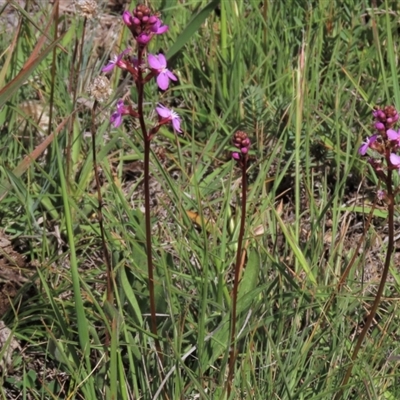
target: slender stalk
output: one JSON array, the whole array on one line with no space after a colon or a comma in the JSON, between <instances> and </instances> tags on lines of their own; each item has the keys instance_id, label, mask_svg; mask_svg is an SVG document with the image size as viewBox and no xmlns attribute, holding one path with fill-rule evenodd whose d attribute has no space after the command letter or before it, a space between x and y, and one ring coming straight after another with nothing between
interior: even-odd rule
<instances>
[{"instance_id":1,"label":"slender stalk","mask_svg":"<svg viewBox=\"0 0 400 400\"><path fill-rule=\"evenodd\" d=\"M101 184L100 180L96 154L96 129L95 118L97 106L97 101L95 101L92 110L91 132L92 140L92 147L93 167L97 190L98 200L98 208L97 212L102 243L103 251L103 256L104 262L106 266L107 278L106 276L107 284L107 300L111 305L114 299L113 286L112 266L111 265L110 257L105 236L104 226L103 221L103 210L102 212L103 203L101 191Z\"/></svg>"},{"instance_id":2,"label":"slender stalk","mask_svg":"<svg viewBox=\"0 0 400 400\"><path fill-rule=\"evenodd\" d=\"M384 267L378 290L363 329L359 336L351 358L351 363L347 370L341 386L340 390L335 397L334 400L338 400L343 396L344 387L350 379L355 360L367 333L376 314L383 293L387 278L391 259L394 248L394 195L392 185L392 175L393 171L389 169L387 175L386 185L387 189L388 209L388 231L389 229L388 247L386 255ZM390 151L387 151L386 158L390 158Z\"/></svg>"},{"instance_id":3,"label":"slender stalk","mask_svg":"<svg viewBox=\"0 0 400 400\"><path fill-rule=\"evenodd\" d=\"M247 155L245 155L241 164L242 172L242 193L241 216L240 227L236 257L235 269L234 284L232 294L232 310L231 325L230 346L230 350L228 366L229 369L227 383L227 393L229 398L231 391L236 355L236 340L235 335L236 335L237 301L238 288L243 257L242 258L243 248L243 240L245 228L247 193L247 179L246 175L247 167Z\"/></svg>"},{"instance_id":4,"label":"slender stalk","mask_svg":"<svg viewBox=\"0 0 400 400\"><path fill-rule=\"evenodd\" d=\"M148 273L148 285L150 301L151 327L151 331L155 338L155 345L162 367L162 356L160 343L157 336L156 308L155 301L154 276L154 271L152 259L152 244L150 195L150 150L151 138L148 134L144 118L143 108L144 100L144 88L143 71L140 67L142 64L144 52L144 48L139 46L138 57L138 78L136 81L136 85L138 93L138 117L141 131L142 131L144 146L144 185L145 207L145 218L146 240L146 249Z\"/></svg>"}]
</instances>

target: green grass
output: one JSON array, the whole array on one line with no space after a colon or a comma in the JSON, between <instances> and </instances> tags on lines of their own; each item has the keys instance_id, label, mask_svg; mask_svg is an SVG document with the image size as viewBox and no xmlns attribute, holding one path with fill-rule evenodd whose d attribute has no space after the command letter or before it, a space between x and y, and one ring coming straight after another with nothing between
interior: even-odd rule
<instances>
[{"instance_id":1,"label":"green grass","mask_svg":"<svg viewBox=\"0 0 400 400\"><path fill-rule=\"evenodd\" d=\"M100 50L90 32L99 24L75 16L61 17L59 24L67 27L58 44L53 44L55 19L45 1L36 13L21 13L21 28L1 35L0 87L13 83L0 92L0 188L2 229L33 265L29 281L23 286L9 311L2 317L24 349L13 357L13 372L1 374L1 399L12 386L27 399L160 399L164 390L170 399L223 399L229 350L232 277L240 220L240 171L230 160L230 139L239 127L253 138L246 222L247 267L239 287L237 361L231 399L331 399L339 391L361 323L373 299L376 281L360 283L375 239L382 237L385 211L377 212L359 253L355 247L363 226L351 227L368 216L370 200L351 202L368 168L357 154L358 145L372 130L371 108L376 104L400 104L397 51L398 33L397 2L386 2L375 10L358 1L222 1L216 14L206 1L155 1L151 4L171 30L151 44L151 52L162 48L171 57L169 66L179 77L179 83L161 95L153 82L146 87L146 102L171 104L183 118L184 135L176 136L163 127L154 139L151 170L157 201L153 206L153 241L158 331L164 354L164 375L159 372L150 326L141 173L142 144L139 132L129 122L116 130L108 124L113 105L100 111L97 119L96 148L101 171L105 231L115 276L115 304L106 303L104 265L97 213L97 199L93 174L90 132L90 110L81 104L89 98L87 87L113 52L126 47L127 31ZM393 263L393 281L389 283L376 322L358 356L343 399L396 399L400 396L398 361L387 357L399 355L398 272ZM51 126L39 137L35 121L20 118L21 103L40 97L44 106L53 108ZM20 162L58 126L58 132L41 157ZM345 285L337 293L337 283L356 252L355 260ZM134 178L128 182L125 171L129 162L140 166ZM116 91L124 77L115 72L110 79ZM372 262L381 263L385 255L385 242ZM48 39L34 52L49 22ZM202 230L188 217L197 212ZM40 58L25 66L32 54ZM368 172L369 183L377 180ZM45 369L44 375L33 359Z\"/></svg>"}]
</instances>

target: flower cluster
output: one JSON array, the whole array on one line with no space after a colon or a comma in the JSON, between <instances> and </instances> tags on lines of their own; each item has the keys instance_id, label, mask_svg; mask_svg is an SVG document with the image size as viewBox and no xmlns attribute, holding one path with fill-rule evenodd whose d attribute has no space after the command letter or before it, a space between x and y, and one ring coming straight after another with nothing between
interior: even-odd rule
<instances>
[{"instance_id":1,"label":"flower cluster","mask_svg":"<svg viewBox=\"0 0 400 400\"><path fill-rule=\"evenodd\" d=\"M107 65L102 68L102 72L109 73L116 67L131 74L138 90L138 92L143 93L143 86L154 77L158 86L163 91L168 90L171 81L177 81L177 77L167 68L167 61L164 54L146 54L146 49L148 44L154 35L159 35L164 33L168 30L168 26L163 24L157 15L153 15L148 7L140 3L135 9L132 14L128 11L123 12L122 20L131 32L138 46L138 53L136 57L130 55L132 49L128 48L112 58ZM180 118L177 113L160 104L155 109L159 116L158 125L150 130L148 137L152 137L159 129L161 125L171 123L174 131L181 132L180 125ZM110 121L114 127L121 126L124 116L128 115L135 118L144 118L135 110L129 105L125 105L124 99L119 99L116 104L116 109L111 116Z\"/></svg>"},{"instance_id":2,"label":"flower cluster","mask_svg":"<svg viewBox=\"0 0 400 400\"><path fill-rule=\"evenodd\" d=\"M233 145L240 151L236 151L232 152L232 158L236 160L240 160L244 157L247 157L251 142L248 136L245 132L241 131L238 131L234 134L233 139Z\"/></svg>"},{"instance_id":3,"label":"flower cluster","mask_svg":"<svg viewBox=\"0 0 400 400\"><path fill-rule=\"evenodd\" d=\"M400 130L397 131L393 129L399 118L398 111L392 106L387 106L382 109L377 108L373 111L374 125L375 133L364 141L358 150L359 154L363 156L367 155L369 149L373 150L372 156L369 156L368 161L377 173L380 178L387 179L384 171L383 158L386 162L386 169L391 171L396 169L400 172L400 155L396 154L400 148Z\"/></svg>"},{"instance_id":4,"label":"flower cluster","mask_svg":"<svg viewBox=\"0 0 400 400\"><path fill-rule=\"evenodd\" d=\"M93 18L96 14L98 9L98 5L96 1L94 0L76 0L74 4L75 4L78 14L88 19L89 19Z\"/></svg>"},{"instance_id":5,"label":"flower cluster","mask_svg":"<svg viewBox=\"0 0 400 400\"><path fill-rule=\"evenodd\" d=\"M162 25L162 23L158 16L151 14L151 10L144 4L139 4L135 9L132 14L128 11L123 12L123 20L126 26L129 28L138 44L141 46L147 45L153 36L165 33L168 29L168 25Z\"/></svg>"}]
</instances>

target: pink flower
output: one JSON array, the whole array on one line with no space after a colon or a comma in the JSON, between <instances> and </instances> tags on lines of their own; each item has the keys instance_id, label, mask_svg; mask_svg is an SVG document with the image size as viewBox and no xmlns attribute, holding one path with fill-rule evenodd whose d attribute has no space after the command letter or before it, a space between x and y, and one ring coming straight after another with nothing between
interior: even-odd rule
<instances>
[{"instance_id":1,"label":"pink flower","mask_svg":"<svg viewBox=\"0 0 400 400\"><path fill-rule=\"evenodd\" d=\"M114 126L116 128L120 126L122 122L122 119L123 115L129 114L129 110L126 108L122 99L121 99L117 101L117 107L116 105L117 110L111 115L110 120L110 121Z\"/></svg>"},{"instance_id":2,"label":"pink flower","mask_svg":"<svg viewBox=\"0 0 400 400\"><path fill-rule=\"evenodd\" d=\"M112 71L115 66L117 66L121 68L122 69L126 69L127 67L127 65L125 61L123 61L123 56L130 51L130 48L128 48L118 55L114 56L114 57L106 66L102 68L102 72L108 73L108 72Z\"/></svg>"},{"instance_id":3,"label":"pink flower","mask_svg":"<svg viewBox=\"0 0 400 400\"><path fill-rule=\"evenodd\" d=\"M172 124L174 131L181 133L182 132L180 128L180 126L181 120L179 116L175 111L171 110L164 106L160 104L156 109L156 110L158 114L162 119L161 118L160 124L162 124L166 123L170 121Z\"/></svg>"},{"instance_id":4,"label":"pink flower","mask_svg":"<svg viewBox=\"0 0 400 400\"><path fill-rule=\"evenodd\" d=\"M167 69L167 63L166 59L164 55L160 53L159 55L148 54L148 63L152 71L157 74L157 79L156 77L158 87L162 90L167 90L169 86L169 80L177 81L177 77L173 73Z\"/></svg>"},{"instance_id":5,"label":"pink flower","mask_svg":"<svg viewBox=\"0 0 400 400\"><path fill-rule=\"evenodd\" d=\"M378 190L377 192L377 196L379 200L384 200L386 197L386 192L383 190Z\"/></svg>"},{"instance_id":6,"label":"pink flower","mask_svg":"<svg viewBox=\"0 0 400 400\"><path fill-rule=\"evenodd\" d=\"M358 151L359 154L361 155L365 155L368 149L377 139L378 135L373 135L364 142L360 147Z\"/></svg>"},{"instance_id":7,"label":"pink flower","mask_svg":"<svg viewBox=\"0 0 400 400\"><path fill-rule=\"evenodd\" d=\"M400 144L400 131L398 132L392 129L388 129L386 133L387 133L387 135L388 139L396 143L398 147Z\"/></svg>"},{"instance_id":8,"label":"pink flower","mask_svg":"<svg viewBox=\"0 0 400 400\"><path fill-rule=\"evenodd\" d=\"M233 145L240 150L240 154L239 152L234 152L232 155L234 159L238 160L243 155L248 154L251 143L251 142L246 132L242 131L238 131L234 134L233 139Z\"/></svg>"},{"instance_id":9,"label":"pink flower","mask_svg":"<svg viewBox=\"0 0 400 400\"><path fill-rule=\"evenodd\" d=\"M376 119L380 119L378 120L385 119L386 119L386 115L382 110L378 109L379 110L374 110L373 113L373 117Z\"/></svg>"},{"instance_id":10,"label":"pink flower","mask_svg":"<svg viewBox=\"0 0 400 400\"><path fill-rule=\"evenodd\" d=\"M140 44L145 45L151 40L152 36L145 33L141 33L136 39L136 41Z\"/></svg>"},{"instance_id":11,"label":"pink flower","mask_svg":"<svg viewBox=\"0 0 400 400\"><path fill-rule=\"evenodd\" d=\"M241 158L239 153L237 152L232 152L232 158L236 160L240 160L240 158Z\"/></svg>"},{"instance_id":12,"label":"pink flower","mask_svg":"<svg viewBox=\"0 0 400 400\"><path fill-rule=\"evenodd\" d=\"M133 23L133 17L130 12L126 10L127 11L124 11L122 16L123 20L123 21L128 27L132 25Z\"/></svg>"},{"instance_id":13,"label":"pink flower","mask_svg":"<svg viewBox=\"0 0 400 400\"><path fill-rule=\"evenodd\" d=\"M158 20L152 25L151 30L154 34L162 34L166 32L169 28L167 25L161 25L162 23L160 19L156 19Z\"/></svg>"}]
</instances>

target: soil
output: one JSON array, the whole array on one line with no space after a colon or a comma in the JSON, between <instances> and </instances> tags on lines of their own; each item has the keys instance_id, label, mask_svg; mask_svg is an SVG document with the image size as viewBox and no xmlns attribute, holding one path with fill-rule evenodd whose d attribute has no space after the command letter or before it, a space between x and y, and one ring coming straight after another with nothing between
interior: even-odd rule
<instances>
[{"instance_id":1,"label":"soil","mask_svg":"<svg viewBox=\"0 0 400 400\"><path fill-rule=\"evenodd\" d=\"M10 240L0 230L0 321L7 310L10 308L12 301L23 284L28 281L28 277L32 274L27 268L27 264L25 260L25 256L14 250Z\"/></svg>"}]
</instances>

